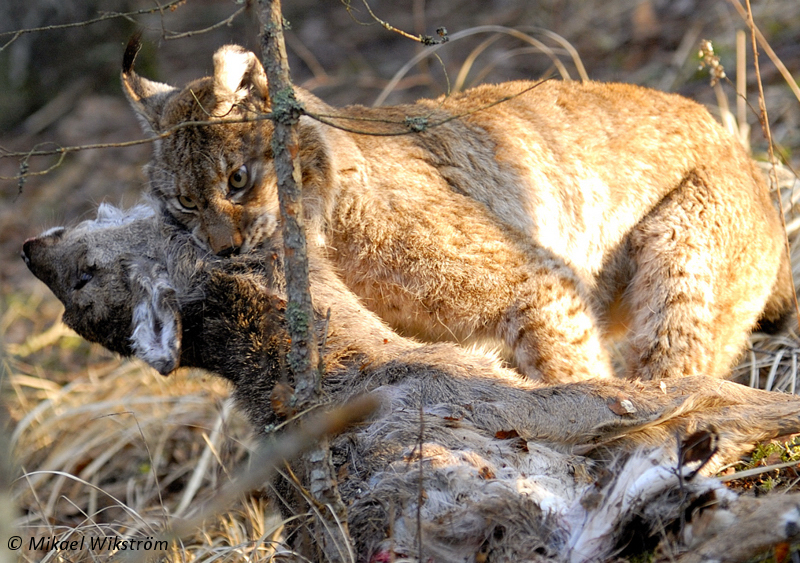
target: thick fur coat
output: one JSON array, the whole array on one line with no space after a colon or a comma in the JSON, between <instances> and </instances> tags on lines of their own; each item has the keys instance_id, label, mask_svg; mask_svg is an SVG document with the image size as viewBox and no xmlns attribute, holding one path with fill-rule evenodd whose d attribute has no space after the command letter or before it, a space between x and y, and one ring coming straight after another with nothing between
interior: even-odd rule
<instances>
[{"instance_id":1,"label":"thick fur coat","mask_svg":"<svg viewBox=\"0 0 800 563\"><path fill-rule=\"evenodd\" d=\"M788 306L792 290L779 220L762 176L739 144L699 105L683 97L623 84L551 82L516 82L483 86L447 97L404 106L332 108L306 91L296 90L305 113L299 121L299 156L309 237L363 303L396 329L428 340L489 341L505 346L517 368L532 379L556 382L612 375L606 342L621 334L627 346L626 375L643 379L696 375L726 376L760 317L776 320ZM170 215L216 254L245 252L271 237L280 221L271 139L272 129L265 74L255 55L237 46L225 46L214 55L214 75L177 88L144 79L132 71L137 45L129 45L121 75L125 92L148 132L161 134L148 167L151 191Z\"/></svg>"},{"instance_id":2,"label":"thick fur coat","mask_svg":"<svg viewBox=\"0 0 800 563\"><path fill-rule=\"evenodd\" d=\"M310 278L325 366L321 401L339 405L362 392L376 393L382 407L366 422L332 440L332 452L357 561L376 563L393 560L442 562L595 561L610 559L628 540L632 525L637 537L668 540L691 560L724 553L726 562L744 560L765 545L797 538L800 528L800 501L793 495L741 500L714 480L693 473L704 459L707 471L736 458L756 441L800 431L800 400L792 396L763 392L706 377L678 378L665 383L597 380L545 387L500 366L495 359L446 343L424 345L396 335L341 282L327 258L312 255ZM97 218L70 229L56 228L24 243L23 257L34 274L47 283L67 308L63 319L79 333L125 355L134 354L166 374L181 366L200 366L232 381L236 398L259 433L266 433L292 411L275 411L276 383L291 387L295 380L285 361L288 345L280 252L272 249L222 260L198 248L185 231L161 225L146 206L124 211L101 205ZM671 522L688 522L676 535L664 535ZM305 512L303 504L290 505L295 514ZM321 559L308 545L310 560Z\"/></svg>"}]
</instances>

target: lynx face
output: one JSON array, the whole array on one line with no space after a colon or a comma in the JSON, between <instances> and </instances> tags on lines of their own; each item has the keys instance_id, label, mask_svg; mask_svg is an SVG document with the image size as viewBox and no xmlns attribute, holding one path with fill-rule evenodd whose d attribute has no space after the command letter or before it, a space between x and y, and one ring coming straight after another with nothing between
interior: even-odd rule
<instances>
[{"instance_id":1,"label":"lynx face","mask_svg":"<svg viewBox=\"0 0 800 563\"><path fill-rule=\"evenodd\" d=\"M197 241L218 254L245 252L261 243L275 231L279 209L275 174L269 152L262 157L252 149L263 146L259 139L248 141L248 131L242 130L240 135L231 135L229 143L220 144L208 130L213 126L198 127L195 131L185 130L163 140L146 169L152 192L175 221L190 230ZM179 154L193 146L192 157L176 159L174 155ZM246 129L238 125L235 129Z\"/></svg>"},{"instance_id":2,"label":"lynx face","mask_svg":"<svg viewBox=\"0 0 800 563\"><path fill-rule=\"evenodd\" d=\"M217 52L215 60L222 61L214 78L196 80L181 90L141 78L131 72L123 74L125 89L146 129L157 134L176 128L173 133L156 142L153 158L146 169L152 192L175 221L190 230L198 242L219 254L246 251L262 242L275 231L279 211L276 182L269 145L272 125L264 116L269 110L266 100L266 82L261 68L253 54L234 45ZM135 45L126 52L125 63L129 71L136 49ZM248 74L252 80L248 85L242 86L243 74ZM202 121L206 125L191 125Z\"/></svg>"}]
</instances>

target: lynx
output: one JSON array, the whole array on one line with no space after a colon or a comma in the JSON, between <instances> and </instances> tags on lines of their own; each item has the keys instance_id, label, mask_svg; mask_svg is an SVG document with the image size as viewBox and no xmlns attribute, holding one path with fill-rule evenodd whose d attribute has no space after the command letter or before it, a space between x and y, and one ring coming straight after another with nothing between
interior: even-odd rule
<instances>
[{"instance_id":1,"label":"lynx","mask_svg":"<svg viewBox=\"0 0 800 563\"><path fill-rule=\"evenodd\" d=\"M764 180L747 154L700 105L682 97L624 84L550 82L485 85L443 98L394 107L334 109L299 87L296 94L306 113L299 119L300 159L308 238L334 262L345 283L392 327L425 340L494 341L506 346L516 367L530 378L555 382L613 375L607 342L624 336L627 376L650 379L703 374L723 377L740 354L748 334L760 319L777 320L787 308L792 287L782 249L782 230ZM280 220L271 145L272 122L262 116L271 111L265 74L255 54L237 46L224 46L214 54L214 75L177 88L141 77L132 70L139 43L132 41L124 56L122 78L125 92L148 133L172 132L156 142L148 172L151 191L177 223L189 228L198 241L221 255L246 252L272 236ZM178 126L199 120L205 125Z\"/></svg>"}]
</instances>

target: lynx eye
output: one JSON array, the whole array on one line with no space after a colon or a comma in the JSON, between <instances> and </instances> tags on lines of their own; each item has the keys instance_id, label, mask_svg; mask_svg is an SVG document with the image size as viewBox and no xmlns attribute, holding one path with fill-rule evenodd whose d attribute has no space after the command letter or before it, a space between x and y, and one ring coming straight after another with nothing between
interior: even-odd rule
<instances>
[{"instance_id":1,"label":"lynx eye","mask_svg":"<svg viewBox=\"0 0 800 563\"><path fill-rule=\"evenodd\" d=\"M248 171L246 166L242 165L235 171L229 176L229 185L232 190L240 190L246 187L248 183L249 179Z\"/></svg>"},{"instance_id":2,"label":"lynx eye","mask_svg":"<svg viewBox=\"0 0 800 563\"><path fill-rule=\"evenodd\" d=\"M74 286L74 290L79 290L83 288L87 283L93 279L93 273L88 271L84 271L79 274L78 279Z\"/></svg>"},{"instance_id":3,"label":"lynx eye","mask_svg":"<svg viewBox=\"0 0 800 563\"><path fill-rule=\"evenodd\" d=\"M178 197L179 204L185 209L196 209L197 205L193 198L186 196L182 195Z\"/></svg>"}]
</instances>

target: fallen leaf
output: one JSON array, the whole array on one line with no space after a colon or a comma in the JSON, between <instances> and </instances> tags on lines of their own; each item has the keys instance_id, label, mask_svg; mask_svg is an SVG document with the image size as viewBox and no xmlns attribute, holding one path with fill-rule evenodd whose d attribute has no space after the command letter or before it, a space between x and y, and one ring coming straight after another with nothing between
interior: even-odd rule
<instances>
[{"instance_id":1,"label":"fallen leaf","mask_svg":"<svg viewBox=\"0 0 800 563\"><path fill-rule=\"evenodd\" d=\"M620 416L635 414L637 411L631 400L621 396L617 396L616 398L607 400L607 404L611 411Z\"/></svg>"}]
</instances>

